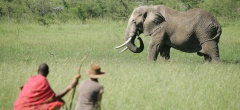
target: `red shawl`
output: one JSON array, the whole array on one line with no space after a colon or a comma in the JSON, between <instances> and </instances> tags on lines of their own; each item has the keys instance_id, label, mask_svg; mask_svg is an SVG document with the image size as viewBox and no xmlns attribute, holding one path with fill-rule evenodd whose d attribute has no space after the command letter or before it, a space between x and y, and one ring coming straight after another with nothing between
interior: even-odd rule
<instances>
[{"instance_id":1,"label":"red shawl","mask_svg":"<svg viewBox=\"0 0 240 110\"><path fill-rule=\"evenodd\" d=\"M24 86L23 87L15 103L14 104L14 110L46 110L50 107L47 105L52 105L50 104L44 104L45 101L54 97L55 93L54 92L51 88L46 78L47 77L45 77L41 75L37 75L35 76L31 76Z\"/></svg>"}]
</instances>

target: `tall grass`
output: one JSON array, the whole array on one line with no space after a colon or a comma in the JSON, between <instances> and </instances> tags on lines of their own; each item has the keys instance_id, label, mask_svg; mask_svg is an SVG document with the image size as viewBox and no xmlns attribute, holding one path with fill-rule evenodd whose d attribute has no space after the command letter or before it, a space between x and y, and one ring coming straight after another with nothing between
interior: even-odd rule
<instances>
[{"instance_id":1,"label":"tall grass","mask_svg":"<svg viewBox=\"0 0 240 110\"><path fill-rule=\"evenodd\" d=\"M17 97L20 91L19 87L23 85L29 76L36 74L37 68L40 63L45 62L49 64L50 68L50 73L48 79L54 91L59 92L65 88L71 81L77 72L80 61L82 57L87 56L81 71L83 80L88 78L84 73L85 69L89 68L89 64L98 63L102 66L102 70L108 73L100 79L100 83L104 85L104 92L102 106L103 110L157 110L161 109L168 110L239 110L240 88L239 82L240 74L240 68L239 64L240 58L240 41L239 37L240 33L238 29L240 22L233 22L223 27L223 33L219 42L221 63L204 63L202 58L195 54L185 53L172 49L171 52L171 60L168 62L161 62L160 60L151 64L147 63L147 48L140 54L135 54L128 51L119 55L119 50L113 50L114 47L124 42L124 36L126 25L126 21L120 21L92 20L85 23L77 22L73 22L62 24L51 25L46 27L35 24L27 24L1 23L0 28L0 78L1 82L0 89L0 110L9 110L13 109L13 104ZM146 48L150 37L142 37ZM63 98L67 101L68 95Z\"/></svg>"}]
</instances>

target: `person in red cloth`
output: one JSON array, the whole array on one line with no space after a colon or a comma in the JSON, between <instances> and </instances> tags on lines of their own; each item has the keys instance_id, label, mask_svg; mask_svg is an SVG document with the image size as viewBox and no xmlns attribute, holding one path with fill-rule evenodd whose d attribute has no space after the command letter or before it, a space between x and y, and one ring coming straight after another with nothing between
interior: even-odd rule
<instances>
[{"instance_id":1,"label":"person in red cloth","mask_svg":"<svg viewBox=\"0 0 240 110\"><path fill-rule=\"evenodd\" d=\"M44 63L40 65L38 70L38 74L34 76L31 76L23 87L21 87L21 91L17 99L14 104L14 110L58 110L64 105L64 101L61 98L67 94L70 90L78 84L78 79L81 77L80 74L77 74L74 79L63 91L58 94L55 94L53 90L51 88L48 82L47 78L46 78L49 72L49 68L47 64L45 63Z\"/></svg>"}]
</instances>

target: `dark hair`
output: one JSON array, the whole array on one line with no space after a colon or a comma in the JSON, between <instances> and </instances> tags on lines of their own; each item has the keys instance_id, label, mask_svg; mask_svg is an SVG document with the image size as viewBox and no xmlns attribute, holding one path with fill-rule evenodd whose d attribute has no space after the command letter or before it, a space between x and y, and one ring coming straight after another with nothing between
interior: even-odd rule
<instances>
[{"instance_id":1,"label":"dark hair","mask_svg":"<svg viewBox=\"0 0 240 110\"><path fill-rule=\"evenodd\" d=\"M38 69L38 73L44 76L47 76L49 72L49 68L47 64L46 63L42 63L39 67Z\"/></svg>"}]
</instances>

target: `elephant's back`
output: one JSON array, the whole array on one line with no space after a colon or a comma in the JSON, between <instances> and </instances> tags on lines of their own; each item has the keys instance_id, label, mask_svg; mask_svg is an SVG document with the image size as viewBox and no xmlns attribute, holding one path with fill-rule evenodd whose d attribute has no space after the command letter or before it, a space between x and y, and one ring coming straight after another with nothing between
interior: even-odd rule
<instances>
[{"instance_id":1,"label":"elephant's back","mask_svg":"<svg viewBox=\"0 0 240 110\"><path fill-rule=\"evenodd\" d=\"M205 10L201 9L192 9L185 12L185 14L189 16L191 16L195 18L199 21L205 21L206 23L206 20L209 21L216 23L214 24L219 24L216 18L209 12Z\"/></svg>"}]
</instances>

